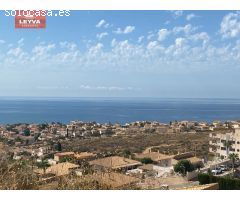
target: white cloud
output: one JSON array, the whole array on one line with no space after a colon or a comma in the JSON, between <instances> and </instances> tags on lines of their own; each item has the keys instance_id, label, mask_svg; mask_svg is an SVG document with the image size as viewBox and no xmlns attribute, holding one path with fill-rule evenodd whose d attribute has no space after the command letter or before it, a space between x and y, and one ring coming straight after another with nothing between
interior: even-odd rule
<instances>
[{"instance_id":1,"label":"white cloud","mask_svg":"<svg viewBox=\"0 0 240 200\"><path fill-rule=\"evenodd\" d=\"M0 44L5 44L6 42L4 40L0 40Z\"/></svg>"},{"instance_id":2,"label":"white cloud","mask_svg":"<svg viewBox=\"0 0 240 200\"><path fill-rule=\"evenodd\" d=\"M208 44L206 43L209 42L210 38L208 34L205 32L199 32L201 33L197 33L190 36L189 39L191 39L195 41L202 41L204 45Z\"/></svg>"},{"instance_id":3,"label":"white cloud","mask_svg":"<svg viewBox=\"0 0 240 200\"><path fill-rule=\"evenodd\" d=\"M56 46L56 44L49 44L41 43L33 47L32 52L32 56L30 57L30 61L34 63L37 62L41 63L42 62L47 62L44 64L48 65L51 65L52 62L58 62L58 60L60 61L61 59L55 60L57 59L53 58L52 50L54 50ZM57 56L56 54L55 56Z\"/></svg>"},{"instance_id":4,"label":"white cloud","mask_svg":"<svg viewBox=\"0 0 240 200\"><path fill-rule=\"evenodd\" d=\"M192 13L190 15L189 13L186 17L186 20L189 21L194 18L196 17L196 15Z\"/></svg>"},{"instance_id":5,"label":"white cloud","mask_svg":"<svg viewBox=\"0 0 240 200\"><path fill-rule=\"evenodd\" d=\"M156 47L157 45L158 47L158 41L152 41L148 43L147 48L148 49L152 49Z\"/></svg>"},{"instance_id":6,"label":"white cloud","mask_svg":"<svg viewBox=\"0 0 240 200\"><path fill-rule=\"evenodd\" d=\"M34 54L38 56L43 56L43 55L48 53L50 51L55 48L55 44L51 44L43 45L45 44L40 44L36 46L35 46L32 51L33 53Z\"/></svg>"},{"instance_id":7,"label":"white cloud","mask_svg":"<svg viewBox=\"0 0 240 200\"><path fill-rule=\"evenodd\" d=\"M167 25L170 24L170 21L168 20L163 24Z\"/></svg>"},{"instance_id":8,"label":"white cloud","mask_svg":"<svg viewBox=\"0 0 240 200\"><path fill-rule=\"evenodd\" d=\"M184 38L176 38L175 43L176 47L181 47L186 43L186 39Z\"/></svg>"},{"instance_id":9,"label":"white cloud","mask_svg":"<svg viewBox=\"0 0 240 200\"><path fill-rule=\"evenodd\" d=\"M66 41L58 43L40 43L35 46L17 46L8 47L8 44L5 45L7 50L0 52L0 67L27 67L31 69L63 69L79 71L83 70L126 71L156 71L173 70L177 67L183 70L188 70L188 68L207 69L214 67L233 67L240 66L240 39L237 43L232 42L228 45L216 42L217 38L211 39L207 32L198 32L191 26L184 26L174 30L178 33L172 35L171 39L163 45L161 42L162 38L158 40L156 31L154 41L149 41L146 43L128 40L118 40L114 38L110 43L102 43L94 41L86 44L85 48L79 47L74 43ZM138 38L141 42L146 35ZM171 34L174 29L168 30ZM179 32L188 34L180 35ZM165 33L165 30L160 32ZM152 32L148 34L154 34Z\"/></svg>"},{"instance_id":10,"label":"white cloud","mask_svg":"<svg viewBox=\"0 0 240 200\"><path fill-rule=\"evenodd\" d=\"M170 33L171 32L166 29L160 29L158 32L158 40L161 41L165 40L166 38Z\"/></svg>"},{"instance_id":11,"label":"white cloud","mask_svg":"<svg viewBox=\"0 0 240 200\"><path fill-rule=\"evenodd\" d=\"M171 11L173 14L174 18L178 18L182 16L183 15L183 11L181 10L177 10L175 11Z\"/></svg>"},{"instance_id":12,"label":"white cloud","mask_svg":"<svg viewBox=\"0 0 240 200\"><path fill-rule=\"evenodd\" d=\"M221 23L220 33L221 33L223 38L234 38L240 36L240 12L235 12L237 13L230 13L225 16L224 17Z\"/></svg>"},{"instance_id":13,"label":"white cloud","mask_svg":"<svg viewBox=\"0 0 240 200\"><path fill-rule=\"evenodd\" d=\"M118 27L116 31L114 31L114 33L119 34L128 34L134 31L135 29L135 27L133 26L127 26L123 29L119 28Z\"/></svg>"},{"instance_id":14,"label":"white cloud","mask_svg":"<svg viewBox=\"0 0 240 200\"><path fill-rule=\"evenodd\" d=\"M127 34L132 32L136 29L135 28L134 26L128 26L124 29L124 33Z\"/></svg>"},{"instance_id":15,"label":"white cloud","mask_svg":"<svg viewBox=\"0 0 240 200\"><path fill-rule=\"evenodd\" d=\"M112 47L114 47L117 43L116 39L114 39L116 38L112 39L111 44Z\"/></svg>"},{"instance_id":16,"label":"white cloud","mask_svg":"<svg viewBox=\"0 0 240 200\"><path fill-rule=\"evenodd\" d=\"M60 42L60 46L61 48L65 48L71 50L72 51L76 50L77 46L75 43L64 41L65 42Z\"/></svg>"},{"instance_id":17,"label":"white cloud","mask_svg":"<svg viewBox=\"0 0 240 200\"><path fill-rule=\"evenodd\" d=\"M174 26L173 31L175 34L183 32L183 33L188 34L189 34L195 31L196 29L197 31L197 27L194 27L190 24L186 24L188 25L175 27Z\"/></svg>"},{"instance_id":18,"label":"white cloud","mask_svg":"<svg viewBox=\"0 0 240 200\"><path fill-rule=\"evenodd\" d=\"M141 36L139 37L138 38L138 43L141 43L143 41L144 37L145 36Z\"/></svg>"},{"instance_id":19,"label":"white cloud","mask_svg":"<svg viewBox=\"0 0 240 200\"><path fill-rule=\"evenodd\" d=\"M93 57L102 52L102 48L105 46L101 43L97 43L97 44L89 48L89 52L90 56L94 56Z\"/></svg>"},{"instance_id":20,"label":"white cloud","mask_svg":"<svg viewBox=\"0 0 240 200\"><path fill-rule=\"evenodd\" d=\"M150 32L147 37L147 40L151 40L155 35L151 32Z\"/></svg>"},{"instance_id":21,"label":"white cloud","mask_svg":"<svg viewBox=\"0 0 240 200\"><path fill-rule=\"evenodd\" d=\"M103 28L108 28L109 27L109 23L108 23L103 19L99 21L96 26L98 28L105 27Z\"/></svg>"},{"instance_id":22,"label":"white cloud","mask_svg":"<svg viewBox=\"0 0 240 200\"><path fill-rule=\"evenodd\" d=\"M85 90L96 90L111 91L120 91L133 90L133 88L131 87L126 87L110 86L98 86L84 85L80 85L80 87L78 88Z\"/></svg>"},{"instance_id":23,"label":"white cloud","mask_svg":"<svg viewBox=\"0 0 240 200\"><path fill-rule=\"evenodd\" d=\"M107 32L103 32L98 34L97 33L97 38L100 40L108 35L108 33Z\"/></svg>"},{"instance_id":24,"label":"white cloud","mask_svg":"<svg viewBox=\"0 0 240 200\"><path fill-rule=\"evenodd\" d=\"M23 50L19 47L16 48L13 48L8 51L7 54L8 55L12 55L16 57L22 57L20 56L24 54Z\"/></svg>"},{"instance_id":25,"label":"white cloud","mask_svg":"<svg viewBox=\"0 0 240 200\"><path fill-rule=\"evenodd\" d=\"M20 38L22 39L18 40L17 44L18 42L18 46L23 46L24 44L24 38Z\"/></svg>"}]
</instances>

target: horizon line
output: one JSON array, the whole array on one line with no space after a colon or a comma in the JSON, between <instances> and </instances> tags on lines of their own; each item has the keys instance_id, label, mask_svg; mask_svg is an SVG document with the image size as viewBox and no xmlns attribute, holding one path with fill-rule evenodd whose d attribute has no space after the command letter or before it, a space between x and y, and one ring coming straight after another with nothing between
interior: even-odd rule
<instances>
[{"instance_id":1,"label":"horizon line","mask_svg":"<svg viewBox=\"0 0 240 200\"><path fill-rule=\"evenodd\" d=\"M87 96L50 96L1 96L0 94L0 100L3 98L12 98L10 99L17 98L26 98L43 99L79 99L84 98L95 99L99 98L104 99L138 99L136 98L143 99L223 99L236 100L240 100L240 97L165 97L143 96L134 96L130 97L124 96Z\"/></svg>"}]
</instances>

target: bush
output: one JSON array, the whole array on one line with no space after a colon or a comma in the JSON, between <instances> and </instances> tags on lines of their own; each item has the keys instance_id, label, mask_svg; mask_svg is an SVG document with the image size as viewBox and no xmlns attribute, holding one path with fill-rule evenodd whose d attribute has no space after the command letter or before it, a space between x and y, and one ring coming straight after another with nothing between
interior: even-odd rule
<instances>
[{"instance_id":1,"label":"bush","mask_svg":"<svg viewBox=\"0 0 240 200\"><path fill-rule=\"evenodd\" d=\"M1 157L0 162L0 190L22 190L37 189L37 180L38 180L36 176L33 172L31 167L25 163L21 161L11 161L7 159L2 159Z\"/></svg>"},{"instance_id":2,"label":"bush","mask_svg":"<svg viewBox=\"0 0 240 200\"><path fill-rule=\"evenodd\" d=\"M217 183L219 184L219 189L222 190L239 190L240 188L240 181L239 179L235 179L230 177L217 177L210 174L199 174L198 177L199 182L202 186L202 184Z\"/></svg>"},{"instance_id":3,"label":"bush","mask_svg":"<svg viewBox=\"0 0 240 200\"><path fill-rule=\"evenodd\" d=\"M210 175L208 174L199 174L198 176L198 180L202 186L204 184L209 184L210 182Z\"/></svg>"},{"instance_id":4,"label":"bush","mask_svg":"<svg viewBox=\"0 0 240 200\"><path fill-rule=\"evenodd\" d=\"M62 151L62 146L60 142L59 141L56 145L55 149L58 151Z\"/></svg>"},{"instance_id":5,"label":"bush","mask_svg":"<svg viewBox=\"0 0 240 200\"><path fill-rule=\"evenodd\" d=\"M29 130L28 128L24 130L24 135L26 136L30 136L30 128Z\"/></svg>"},{"instance_id":6,"label":"bush","mask_svg":"<svg viewBox=\"0 0 240 200\"><path fill-rule=\"evenodd\" d=\"M190 172L194 170L194 167L190 161L186 160L180 160L174 167L174 171L180 173L184 175L188 172Z\"/></svg>"},{"instance_id":7,"label":"bush","mask_svg":"<svg viewBox=\"0 0 240 200\"><path fill-rule=\"evenodd\" d=\"M122 153L124 157L129 158L131 155L132 154L130 150L126 149L122 152Z\"/></svg>"},{"instance_id":8,"label":"bush","mask_svg":"<svg viewBox=\"0 0 240 200\"><path fill-rule=\"evenodd\" d=\"M153 160L150 158L146 157L141 159L140 158L140 162L142 162L144 164L149 164L153 163Z\"/></svg>"}]
</instances>

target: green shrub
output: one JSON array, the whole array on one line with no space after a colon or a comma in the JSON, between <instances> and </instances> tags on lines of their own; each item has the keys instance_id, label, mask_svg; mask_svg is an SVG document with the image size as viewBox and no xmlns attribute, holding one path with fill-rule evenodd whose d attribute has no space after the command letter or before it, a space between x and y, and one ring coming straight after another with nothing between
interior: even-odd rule
<instances>
[{"instance_id":1,"label":"green shrub","mask_svg":"<svg viewBox=\"0 0 240 200\"><path fill-rule=\"evenodd\" d=\"M206 174L199 174L198 177L199 182L202 186L202 184L217 183L219 184L219 189L222 190L240 190L240 179L237 179L229 177L217 177L212 175Z\"/></svg>"},{"instance_id":2,"label":"green shrub","mask_svg":"<svg viewBox=\"0 0 240 200\"><path fill-rule=\"evenodd\" d=\"M143 158L139 160L144 164L149 164L153 163L153 160L151 158L147 157Z\"/></svg>"},{"instance_id":3,"label":"green shrub","mask_svg":"<svg viewBox=\"0 0 240 200\"><path fill-rule=\"evenodd\" d=\"M199 174L198 176L198 180L200 183L201 184L209 184L210 182L210 177L212 177L208 174Z\"/></svg>"},{"instance_id":4,"label":"green shrub","mask_svg":"<svg viewBox=\"0 0 240 200\"><path fill-rule=\"evenodd\" d=\"M174 167L174 171L180 173L184 175L188 172L190 172L194 170L194 167L190 161L186 160L180 160Z\"/></svg>"}]
</instances>

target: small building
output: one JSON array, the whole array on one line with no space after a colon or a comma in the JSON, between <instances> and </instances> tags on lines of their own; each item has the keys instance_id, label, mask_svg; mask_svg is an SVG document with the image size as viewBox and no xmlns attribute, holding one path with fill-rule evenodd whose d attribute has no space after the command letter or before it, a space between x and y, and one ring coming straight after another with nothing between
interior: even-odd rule
<instances>
[{"instance_id":1,"label":"small building","mask_svg":"<svg viewBox=\"0 0 240 200\"><path fill-rule=\"evenodd\" d=\"M85 160L96 157L96 154L89 152L82 152L80 153L76 153L74 156L75 159L80 160Z\"/></svg>"},{"instance_id":2,"label":"small building","mask_svg":"<svg viewBox=\"0 0 240 200\"><path fill-rule=\"evenodd\" d=\"M135 154L135 157L139 159L148 158L149 158L156 164L163 167L168 167L172 166L172 160L173 156L171 156L159 153L160 152L151 152L151 148L149 151L150 152L146 152Z\"/></svg>"},{"instance_id":3,"label":"small building","mask_svg":"<svg viewBox=\"0 0 240 200\"><path fill-rule=\"evenodd\" d=\"M66 162L62 163L59 163L55 165L51 166L46 169L46 173L56 174L54 175L59 176L67 175L74 169L80 168L78 167L80 166L72 163Z\"/></svg>"},{"instance_id":4,"label":"small building","mask_svg":"<svg viewBox=\"0 0 240 200\"><path fill-rule=\"evenodd\" d=\"M108 157L94 160L89 162L89 164L93 166L96 169L104 169L121 170L126 170L133 169L141 165L141 162L134 160L123 157L117 156L110 156L112 157Z\"/></svg>"},{"instance_id":5,"label":"small building","mask_svg":"<svg viewBox=\"0 0 240 200\"><path fill-rule=\"evenodd\" d=\"M190 161L195 167L200 168L198 167L203 167L204 165L202 159L198 158L194 156L194 157L187 158L186 160Z\"/></svg>"},{"instance_id":6,"label":"small building","mask_svg":"<svg viewBox=\"0 0 240 200\"><path fill-rule=\"evenodd\" d=\"M58 162L62 159L67 158L74 158L75 153L73 152L62 152L54 154L54 160Z\"/></svg>"},{"instance_id":7,"label":"small building","mask_svg":"<svg viewBox=\"0 0 240 200\"><path fill-rule=\"evenodd\" d=\"M187 160L191 162L194 166L198 168L199 167L203 167L204 165L203 160L199 158L196 157L194 152L187 152L179 154L178 154L173 157L173 164L175 165L178 161L183 160Z\"/></svg>"}]
</instances>

